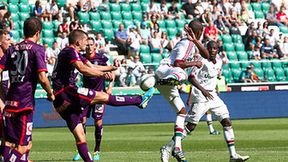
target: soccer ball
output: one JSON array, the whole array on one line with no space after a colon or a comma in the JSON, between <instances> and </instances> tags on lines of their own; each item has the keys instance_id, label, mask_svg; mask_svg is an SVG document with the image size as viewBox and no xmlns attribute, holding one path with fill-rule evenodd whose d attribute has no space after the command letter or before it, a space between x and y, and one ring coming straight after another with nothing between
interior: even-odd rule
<instances>
[{"instance_id":1,"label":"soccer ball","mask_svg":"<svg viewBox=\"0 0 288 162\"><path fill-rule=\"evenodd\" d=\"M147 74L146 74L142 76L140 82L140 88L144 91L146 91L150 88L155 86L156 80L154 76Z\"/></svg>"}]
</instances>

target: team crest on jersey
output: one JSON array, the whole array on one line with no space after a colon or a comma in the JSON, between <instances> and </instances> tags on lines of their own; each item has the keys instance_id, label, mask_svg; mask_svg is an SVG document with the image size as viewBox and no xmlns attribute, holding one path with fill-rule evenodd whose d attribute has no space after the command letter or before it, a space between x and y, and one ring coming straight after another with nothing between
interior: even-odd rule
<instances>
[{"instance_id":1,"label":"team crest on jersey","mask_svg":"<svg viewBox=\"0 0 288 162\"><path fill-rule=\"evenodd\" d=\"M78 88L77 93L81 95L87 96L89 91L89 89L85 88Z\"/></svg>"},{"instance_id":2,"label":"team crest on jersey","mask_svg":"<svg viewBox=\"0 0 288 162\"><path fill-rule=\"evenodd\" d=\"M28 122L27 124L26 135L29 135L27 136L32 135L32 132L33 122Z\"/></svg>"}]
</instances>

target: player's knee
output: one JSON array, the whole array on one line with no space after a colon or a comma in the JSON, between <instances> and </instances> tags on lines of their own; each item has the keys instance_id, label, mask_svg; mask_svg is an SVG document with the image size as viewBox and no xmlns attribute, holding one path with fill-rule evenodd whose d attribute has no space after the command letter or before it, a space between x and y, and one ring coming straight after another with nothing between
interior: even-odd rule
<instances>
[{"instance_id":1,"label":"player's knee","mask_svg":"<svg viewBox=\"0 0 288 162\"><path fill-rule=\"evenodd\" d=\"M25 154L29 149L29 144L24 146L18 145L19 146L15 149L21 154Z\"/></svg>"},{"instance_id":2,"label":"player's knee","mask_svg":"<svg viewBox=\"0 0 288 162\"><path fill-rule=\"evenodd\" d=\"M193 130L196 128L197 124L196 124L189 122L186 124L186 130L187 128L189 132L195 131Z\"/></svg>"},{"instance_id":3,"label":"player's knee","mask_svg":"<svg viewBox=\"0 0 288 162\"><path fill-rule=\"evenodd\" d=\"M232 123L230 119L228 118L226 118L221 121L221 125L224 127L228 127L232 126Z\"/></svg>"},{"instance_id":4,"label":"player's knee","mask_svg":"<svg viewBox=\"0 0 288 162\"><path fill-rule=\"evenodd\" d=\"M186 110L184 106L178 113L178 114L182 114L185 115L186 114Z\"/></svg>"},{"instance_id":5,"label":"player's knee","mask_svg":"<svg viewBox=\"0 0 288 162\"><path fill-rule=\"evenodd\" d=\"M95 96L93 100L92 99L92 104L99 103L107 103L109 99L109 95L107 93L103 92L101 92L97 91Z\"/></svg>"}]
</instances>

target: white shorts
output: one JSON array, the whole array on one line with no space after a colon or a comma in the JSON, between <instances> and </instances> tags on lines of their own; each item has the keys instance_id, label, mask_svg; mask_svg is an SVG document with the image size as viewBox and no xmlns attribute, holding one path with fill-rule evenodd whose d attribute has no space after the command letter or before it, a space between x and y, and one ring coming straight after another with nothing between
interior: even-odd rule
<instances>
[{"instance_id":1,"label":"white shorts","mask_svg":"<svg viewBox=\"0 0 288 162\"><path fill-rule=\"evenodd\" d=\"M166 79L171 77L172 76L179 81L183 81L187 80L188 77L186 73L183 69L179 67L175 67L167 65L160 65L156 71L155 73L158 78L161 79Z\"/></svg>"},{"instance_id":2,"label":"white shorts","mask_svg":"<svg viewBox=\"0 0 288 162\"><path fill-rule=\"evenodd\" d=\"M212 112L217 118L220 122L224 119L226 118L230 118L229 113L229 112L226 105L224 103L222 104L212 104L214 103L210 101L208 102L202 102L194 103L188 113L186 119L186 121L194 124L198 124L202 116L208 111Z\"/></svg>"},{"instance_id":3,"label":"white shorts","mask_svg":"<svg viewBox=\"0 0 288 162\"><path fill-rule=\"evenodd\" d=\"M157 88L162 96L167 100L174 109L177 114L182 108L185 108L185 105L183 101L180 96L177 86L158 85Z\"/></svg>"}]
</instances>

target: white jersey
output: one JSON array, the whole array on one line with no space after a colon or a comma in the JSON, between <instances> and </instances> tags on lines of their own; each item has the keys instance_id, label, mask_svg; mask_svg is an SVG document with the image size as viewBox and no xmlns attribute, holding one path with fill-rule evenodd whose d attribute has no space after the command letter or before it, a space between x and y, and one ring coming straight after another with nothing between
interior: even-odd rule
<instances>
[{"instance_id":1,"label":"white jersey","mask_svg":"<svg viewBox=\"0 0 288 162\"><path fill-rule=\"evenodd\" d=\"M183 61L188 62L192 61L194 54L197 52L194 43L186 38L183 38L177 43L170 53L170 64L173 65L174 65L175 61Z\"/></svg>"},{"instance_id":2,"label":"white jersey","mask_svg":"<svg viewBox=\"0 0 288 162\"><path fill-rule=\"evenodd\" d=\"M217 78L218 74L221 69L222 65L222 63L221 61L214 63L206 59L202 59L203 66L200 68L194 68L192 72L192 75L194 75L196 79L202 87L208 91L212 94L214 98L212 101L213 103L217 102L215 103L223 104L223 102L218 96L215 89L216 87L217 82ZM206 102L208 101L205 97L200 90L193 86L191 90L192 92L192 101L195 102Z\"/></svg>"}]
</instances>

